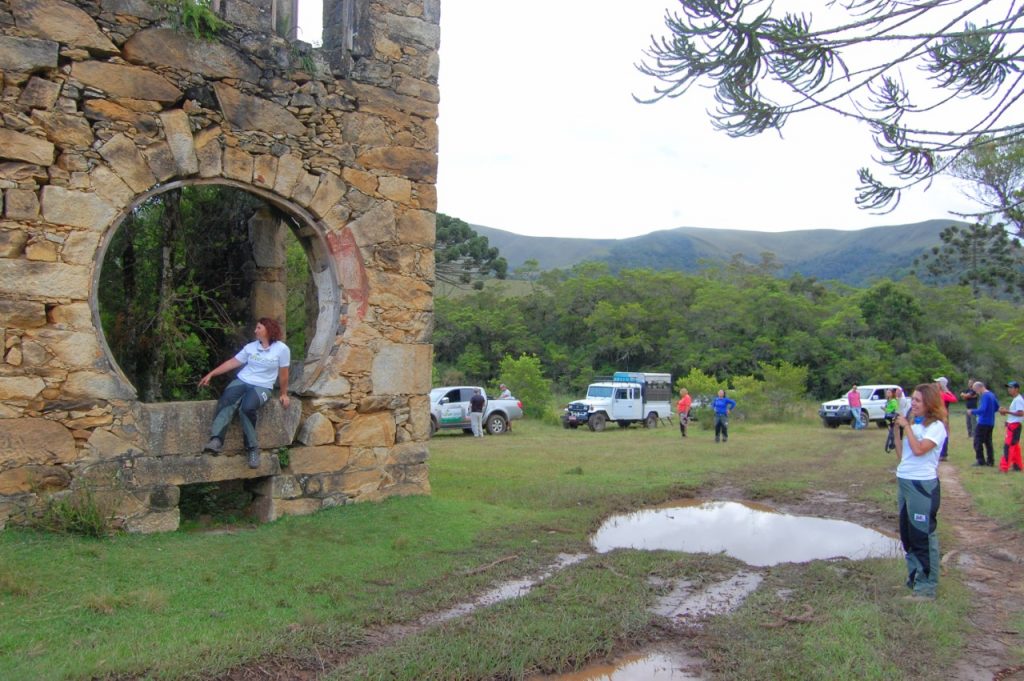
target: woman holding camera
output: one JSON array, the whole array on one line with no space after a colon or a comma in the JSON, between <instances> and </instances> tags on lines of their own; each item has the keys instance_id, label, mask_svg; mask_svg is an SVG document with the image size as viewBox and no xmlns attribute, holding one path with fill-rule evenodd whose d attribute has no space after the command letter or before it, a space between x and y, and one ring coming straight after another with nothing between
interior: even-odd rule
<instances>
[{"instance_id":1,"label":"woman holding camera","mask_svg":"<svg viewBox=\"0 0 1024 681\"><path fill-rule=\"evenodd\" d=\"M931 600L936 597L940 565L940 558L937 531L937 515L940 503L940 488L938 476L939 456L947 436L945 423L946 409L939 387L933 383L918 385L911 397L910 417L899 413L894 421L904 432L901 460L897 468L899 529L908 571L907 586L912 589L912 594L904 598L915 601Z\"/></svg>"}]
</instances>

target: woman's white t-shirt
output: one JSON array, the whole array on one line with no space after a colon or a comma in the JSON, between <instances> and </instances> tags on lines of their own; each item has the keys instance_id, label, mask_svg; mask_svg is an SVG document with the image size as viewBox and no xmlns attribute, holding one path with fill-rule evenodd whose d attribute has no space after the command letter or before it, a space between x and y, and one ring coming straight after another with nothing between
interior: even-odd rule
<instances>
[{"instance_id":1,"label":"woman's white t-shirt","mask_svg":"<svg viewBox=\"0 0 1024 681\"><path fill-rule=\"evenodd\" d=\"M936 420L927 426L920 424L914 424L910 426L918 440L929 440L935 443L934 447L926 453L919 456L914 454L910 446L908 437L904 437L903 442L902 457L896 471L897 478L912 480L932 480L938 478L938 463L943 444L947 437L946 428L942 421Z\"/></svg>"},{"instance_id":2,"label":"woman's white t-shirt","mask_svg":"<svg viewBox=\"0 0 1024 681\"><path fill-rule=\"evenodd\" d=\"M269 347L264 348L259 341L253 341L246 345L233 357L244 365L237 375L238 379L250 385L272 389L278 377L279 369L290 366L290 350L286 344L280 341L274 341Z\"/></svg>"}]
</instances>

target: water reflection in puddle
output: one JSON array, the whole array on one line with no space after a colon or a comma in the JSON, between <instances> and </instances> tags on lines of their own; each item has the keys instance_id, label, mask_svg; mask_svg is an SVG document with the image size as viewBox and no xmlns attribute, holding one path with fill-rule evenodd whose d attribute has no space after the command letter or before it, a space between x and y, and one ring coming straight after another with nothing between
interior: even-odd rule
<instances>
[{"instance_id":1,"label":"water reflection in puddle","mask_svg":"<svg viewBox=\"0 0 1024 681\"><path fill-rule=\"evenodd\" d=\"M902 556L902 550L897 540L880 532L845 521L779 513L766 508L741 503L690 500L609 518L597 531L591 541L597 551L603 553L619 548L677 551L691 553L723 553L754 566L770 566L785 562L798 562L843 557L853 559Z\"/></svg>"}]
</instances>

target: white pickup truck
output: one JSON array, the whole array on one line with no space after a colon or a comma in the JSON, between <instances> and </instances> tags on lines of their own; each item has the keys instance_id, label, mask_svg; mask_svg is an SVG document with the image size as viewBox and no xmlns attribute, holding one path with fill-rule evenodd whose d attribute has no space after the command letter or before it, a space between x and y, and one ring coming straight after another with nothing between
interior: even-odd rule
<instances>
[{"instance_id":1,"label":"white pickup truck","mask_svg":"<svg viewBox=\"0 0 1024 681\"><path fill-rule=\"evenodd\" d=\"M477 386L448 386L435 388L430 391L429 398L431 414L431 436L439 429L450 428L461 428L465 432L470 432L470 400L475 390L479 389L486 400L483 415L483 426L489 434L495 435L508 432L510 420L521 419L523 415L522 402L513 397L506 399L488 398L484 389Z\"/></svg>"}]
</instances>

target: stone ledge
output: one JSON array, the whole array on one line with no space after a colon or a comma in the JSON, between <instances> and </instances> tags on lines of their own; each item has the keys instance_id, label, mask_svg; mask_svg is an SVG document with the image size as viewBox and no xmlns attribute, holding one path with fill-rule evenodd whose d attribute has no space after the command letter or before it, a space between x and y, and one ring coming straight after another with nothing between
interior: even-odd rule
<instances>
[{"instance_id":1,"label":"stone ledge","mask_svg":"<svg viewBox=\"0 0 1024 681\"><path fill-rule=\"evenodd\" d=\"M149 454L156 457L186 454L199 454L209 438L209 429L215 412L216 401L174 402L139 405L142 416L139 425L150 445ZM291 400L288 411L284 409L275 395L260 411L257 424L257 431L261 449L268 450L291 445L299 427L301 416L301 405L298 399ZM244 448L241 427L236 416L225 435L224 453L242 452Z\"/></svg>"}]
</instances>

